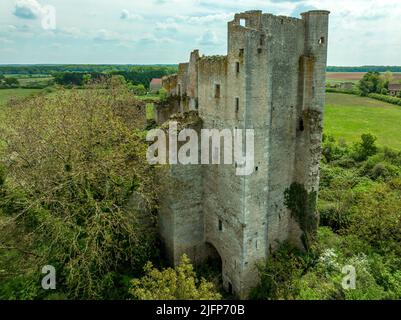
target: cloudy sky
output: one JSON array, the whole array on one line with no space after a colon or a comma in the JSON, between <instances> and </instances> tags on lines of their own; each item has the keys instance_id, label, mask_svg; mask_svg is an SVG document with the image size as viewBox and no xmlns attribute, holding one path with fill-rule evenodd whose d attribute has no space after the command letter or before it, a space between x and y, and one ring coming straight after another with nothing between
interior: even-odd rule
<instances>
[{"instance_id":1,"label":"cloudy sky","mask_svg":"<svg viewBox=\"0 0 401 320\"><path fill-rule=\"evenodd\" d=\"M329 43L329 65L401 65L401 0L221 0L0 0L0 64L23 63L89 63L142 64L175 63L187 60L190 51L197 47L203 54L225 54L227 21L231 20L234 13L254 9L258 9L271 13L298 17L300 12L312 9L325 9L331 11Z\"/></svg>"}]
</instances>

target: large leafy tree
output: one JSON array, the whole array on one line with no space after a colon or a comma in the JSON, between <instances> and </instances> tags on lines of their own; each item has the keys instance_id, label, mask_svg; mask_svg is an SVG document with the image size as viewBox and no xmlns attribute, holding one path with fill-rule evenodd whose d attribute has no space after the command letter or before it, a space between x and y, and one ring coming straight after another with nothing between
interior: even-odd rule
<instances>
[{"instance_id":1,"label":"large leafy tree","mask_svg":"<svg viewBox=\"0 0 401 320\"><path fill-rule=\"evenodd\" d=\"M367 72L359 82L358 85L361 95L366 96L371 93L386 93L388 86L389 83L387 79L381 76L379 72Z\"/></svg>"},{"instance_id":2,"label":"large leafy tree","mask_svg":"<svg viewBox=\"0 0 401 320\"><path fill-rule=\"evenodd\" d=\"M118 81L111 79L108 83L82 90L59 91L50 96L40 96L26 101L16 102L4 111L6 122L0 125L3 172L0 179L0 261L1 279L0 296L4 298L40 298L45 292L40 287L40 268L45 265L53 265L57 272L57 288L69 298L103 298L124 297L116 292L122 287L120 275L125 273L140 274L144 265L156 251L154 247L154 210L158 185L152 168L146 160L146 146L142 130L145 125L145 107Z\"/></svg>"}]
</instances>

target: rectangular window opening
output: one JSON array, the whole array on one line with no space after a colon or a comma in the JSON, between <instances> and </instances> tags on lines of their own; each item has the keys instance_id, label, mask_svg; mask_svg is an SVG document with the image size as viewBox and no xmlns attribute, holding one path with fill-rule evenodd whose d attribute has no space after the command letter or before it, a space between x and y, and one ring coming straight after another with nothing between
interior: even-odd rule
<instances>
[{"instance_id":1,"label":"rectangular window opening","mask_svg":"<svg viewBox=\"0 0 401 320\"><path fill-rule=\"evenodd\" d=\"M237 96L235 99L235 112L238 113L239 111L239 99Z\"/></svg>"},{"instance_id":2,"label":"rectangular window opening","mask_svg":"<svg viewBox=\"0 0 401 320\"><path fill-rule=\"evenodd\" d=\"M220 84L216 84L215 87L215 98L220 98L221 91L220 88Z\"/></svg>"},{"instance_id":3,"label":"rectangular window opening","mask_svg":"<svg viewBox=\"0 0 401 320\"><path fill-rule=\"evenodd\" d=\"M246 19L245 18L241 18L240 21L240 25L244 27L246 27Z\"/></svg>"},{"instance_id":4,"label":"rectangular window opening","mask_svg":"<svg viewBox=\"0 0 401 320\"><path fill-rule=\"evenodd\" d=\"M238 62L236 62L236 69L237 75L240 71L240 63Z\"/></svg>"},{"instance_id":5,"label":"rectangular window opening","mask_svg":"<svg viewBox=\"0 0 401 320\"><path fill-rule=\"evenodd\" d=\"M218 225L219 231L222 231L223 229L223 224L222 220L219 220Z\"/></svg>"}]
</instances>

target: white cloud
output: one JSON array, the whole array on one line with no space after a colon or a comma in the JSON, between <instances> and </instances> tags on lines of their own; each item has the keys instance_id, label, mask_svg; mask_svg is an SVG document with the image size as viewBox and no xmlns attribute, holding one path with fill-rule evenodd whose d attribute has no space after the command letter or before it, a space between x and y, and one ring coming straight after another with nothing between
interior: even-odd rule
<instances>
[{"instance_id":1,"label":"white cloud","mask_svg":"<svg viewBox=\"0 0 401 320\"><path fill-rule=\"evenodd\" d=\"M156 31L161 32L173 33L177 33L180 27L179 25L171 20L167 20L166 22L160 22L156 23Z\"/></svg>"},{"instance_id":2,"label":"white cloud","mask_svg":"<svg viewBox=\"0 0 401 320\"><path fill-rule=\"evenodd\" d=\"M125 20L143 20L143 17L140 15L132 13L128 10L127 9L123 9L120 16L120 19Z\"/></svg>"},{"instance_id":3,"label":"white cloud","mask_svg":"<svg viewBox=\"0 0 401 320\"><path fill-rule=\"evenodd\" d=\"M42 6L35 0L17 0L14 10L14 15L20 18L25 19L36 19L40 17L44 14L44 10Z\"/></svg>"},{"instance_id":4,"label":"white cloud","mask_svg":"<svg viewBox=\"0 0 401 320\"><path fill-rule=\"evenodd\" d=\"M75 27L65 27L59 29L59 34L61 34L69 37L78 38L85 36L85 35L79 28Z\"/></svg>"},{"instance_id":5,"label":"white cloud","mask_svg":"<svg viewBox=\"0 0 401 320\"><path fill-rule=\"evenodd\" d=\"M215 32L210 30L206 30L198 40L199 45L212 46L220 44L219 41L219 40Z\"/></svg>"},{"instance_id":6,"label":"white cloud","mask_svg":"<svg viewBox=\"0 0 401 320\"><path fill-rule=\"evenodd\" d=\"M235 13L229 12L231 13L217 13L202 15L178 15L174 17L174 20L180 23L185 23L191 25L208 25L214 23L220 23L223 21L229 22L227 21L233 20L234 16Z\"/></svg>"},{"instance_id":7,"label":"white cloud","mask_svg":"<svg viewBox=\"0 0 401 320\"><path fill-rule=\"evenodd\" d=\"M401 33L397 32L401 13L400 0L262 0L132 0L96 0L96 2L88 0L0 0L0 37L5 38L0 42L0 47L11 47L4 44L4 39L12 39L19 55L5 54L0 55L2 61L28 61L48 63L53 58L41 49L47 40L47 46L54 42L62 44L70 50L59 50L58 62L69 61L83 62L87 61L143 63L174 63L186 60L190 50L200 45L206 54L225 54L227 21L232 20L234 13L246 10L259 9L266 13L298 16L298 12L312 8L330 10L329 55L328 63L332 65L393 64L401 65L401 57L399 53L401 45ZM44 33L39 24L31 23L29 19L40 19L46 4L55 4L58 12L57 31ZM114 50L118 45L125 46L136 50ZM96 44L101 50L92 50ZM31 46L33 50L20 50ZM33 61L35 57L40 57L41 61ZM94 39L98 41L83 41Z\"/></svg>"},{"instance_id":8,"label":"white cloud","mask_svg":"<svg viewBox=\"0 0 401 320\"><path fill-rule=\"evenodd\" d=\"M0 37L0 43L7 44L14 43L14 41L6 38L4 37Z\"/></svg>"},{"instance_id":9,"label":"white cloud","mask_svg":"<svg viewBox=\"0 0 401 320\"><path fill-rule=\"evenodd\" d=\"M121 39L121 38L117 32L116 34L116 32L104 29L99 29L101 30L98 30L96 35L94 38L94 40L103 41L116 41Z\"/></svg>"}]
</instances>

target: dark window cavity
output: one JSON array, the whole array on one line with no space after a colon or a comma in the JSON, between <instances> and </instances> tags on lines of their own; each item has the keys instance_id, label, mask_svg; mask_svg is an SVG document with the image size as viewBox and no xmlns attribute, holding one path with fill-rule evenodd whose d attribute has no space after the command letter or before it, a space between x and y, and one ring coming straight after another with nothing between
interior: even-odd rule
<instances>
[{"instance_id":1,"label":"dark window cavity","mask_svg":"<svg viewBox=\"0 0 401 320\"><path fill-rule=\"evenodd\" d=\"M220 88L220 84L216 84L215 87L215 98L220 98L220 93L221 95Z\"/></svg>"}]
</instances>

